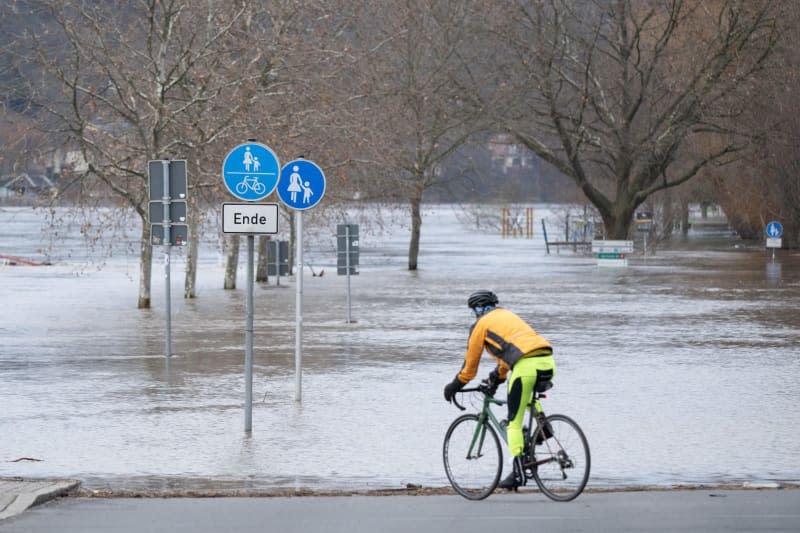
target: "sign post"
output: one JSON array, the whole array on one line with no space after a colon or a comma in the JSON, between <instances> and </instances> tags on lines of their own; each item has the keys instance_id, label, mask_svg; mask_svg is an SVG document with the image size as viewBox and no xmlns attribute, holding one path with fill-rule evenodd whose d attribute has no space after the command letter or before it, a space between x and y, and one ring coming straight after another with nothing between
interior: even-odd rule
<instances>
[{"instance_id":1,"label":"sign post","mask_svg":"<svg viewBox=\"0 0 800 533\"><path fill-rule=\"evenodd\" d=\"M296 256L296 322L295 367L296 374L295 385L295 398L296 402L301 402L302 376L302 308L303 274L303 250L302 211L309 209L317 205L324 195L326 186L325 176L320 167L311 161L300 158L291 161L282 167L277 190L279 197L287 207L295 210Z\"/></svg>"},{"instance_id":2,"label":"sign post","mask_svg":"<svg viewBox=\"0 0 800 533\"><path fill-rule=\"evenodd\" d=\"M224 203L222 207L223 233L247 234L247 260L245 342L245 432L252 432L253 335L254 261L255 234L266 234L277 233L278 209L277 204L260 204ZM279 163L274 153L268 146L249 140L230 151L223 162L222 175L226 187L236 198L249 202L255 202L263 199L273 192L277 184Z\"/></svg>"},{"instance_id":3,"label":"sign post","mask_svg":"<svg viewBox=\"0 0 800 533\"><path fill-rule=\"evenodd\" d=\"M289 255L289 241L284 241L274 240L274 246L268 246L267 271L268 276L275 276L276 286L280 286L280 277L285 276L290 274Z\"/></svg>"},{"instance_id":4,"label":"sign post","mask_svg":"<svg viewBox=\"0 0 800 533\"><path fill-rule=\"evenodd\" d=\"M647 237L652 227L653 217L653 212L637 212L635 222L637 232L643 233L643 241L644 255L645 261L647 256Z\"/></svg>"},{"instance_id":5,"label":"sign post","mask_svg":"<svg viewBox=\"0 0 800 533\"><path fill-rule=\"evenodd\" d=\"M171 355L171 282L170 268L171 246L183 246L188 242L187 209L186 205L187 191L186 160L154 160L148 162L149 192L149 216L151 227L151 245L164 245L165 299L166 330L165 343L165 356L169 359Z\"/></svg>"},{"instance_id":6,"label":"sign post","mask_svg":"<svg viewBox=\"0 0 800 533\"><path fill-rule=\"evenodd\" d=\"M347 275L347 323L351 323L351 301L350 278L351 274L357 275L359 262L359 247L358 224L341 224L337 226L337 275Z\"/></svg>"},{"instance_id":7,"label":"sign post","mask_svg":"<svg viewBox=\"0 0 800 533\"><path fill-rule=\"evenodd\" d=\"M592 252L597 255L598 266L628 266L625 254L633 252L633 241L627 240L594 240L592 243Z\"/></svg>"},{"instance_id":8,"label":"sign post","mask_svg":"<svg viewBox=\"0 0 800 533\"><path fill-rule=\"evenodd\" d=\"M772 260L775 261L775 248L782 248L782 240L783 228L781 223L777 221L770 221L765 228L766 238L766 248L772 248Z\"/></svg>"}]
</instances>

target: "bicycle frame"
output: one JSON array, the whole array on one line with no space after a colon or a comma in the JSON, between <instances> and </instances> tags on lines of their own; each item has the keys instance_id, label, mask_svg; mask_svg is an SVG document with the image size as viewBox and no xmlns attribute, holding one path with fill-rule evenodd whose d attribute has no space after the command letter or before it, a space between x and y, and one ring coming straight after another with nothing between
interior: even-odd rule
<instances>
[{"instance_id":1,"label":"bicycle frame","mask_svg":"<svg viewBox=\"0 0 800 533\"><path fill-rule=\"evenodd\" d=\"M485 424L487 420L492 424L502 440L507 444L507 437L505 429L493 412L490 407L491 404L500 405L505 405L506 401L497 400L490 396L485 395L483 401L483 407L478 417L479 424L476 426L476 430L467 452L467 457L472 457L477 441L477 455L479 456L482 449L483 443L485 436Z\"/></svg>"},{"instance_id":2,"label":"bicycle frame","mask_svg":"<svg viewBox=\"0 0 800 533\"><path fill-rule=\"evenodd\" d=\"M506 405L507 401L495 399L494 397L484 394L482 408L478 415L478 424L467 452L467 457L480 456L485 436L485 423L488 421L494 428L504 443L508 443L506 428L496 416L491 409L491 405L501 406ZM529 437L538 425L537 417L543 413L539 399L542 393L536 393L532 401L528 404L527 409L529 409L527 431L523 432L526 443ZM471 392L484 392L479 388L473 388L469 389L462 389L462 393ZM460 410L467 410L456 401L455 404ZM477 445L477 454L474 454L476 443ZM536 421L537 426L533 426Z\"/></svg>"},{"instance_id":3,"label":"bicycle frame","mask_svg":"<svg viewBox=\"0 0 800 533\"><path fill-rule=\"evenodd\" d=\"M257 176L245 176L242 180L242 182L246 188L253 190L259 185L259 181Z\"/></svg>"}]
</instances>

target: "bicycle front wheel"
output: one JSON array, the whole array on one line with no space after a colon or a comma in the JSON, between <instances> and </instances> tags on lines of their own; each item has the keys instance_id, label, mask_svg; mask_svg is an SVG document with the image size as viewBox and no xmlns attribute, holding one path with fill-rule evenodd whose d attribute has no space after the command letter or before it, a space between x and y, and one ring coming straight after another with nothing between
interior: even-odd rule
<instances>
[{"instance_id":1,"label":"bicycle front wheel","mask_svg":"<svg viewBox=\"0 0 800 533\"><path fill-rule=\"evenodd\" d=\"M538 427L532 436L530 442L533 446L533 464L527 465L531 470L534 478L541 491L550 498L556 501L570 501L576 498L583 490L588 480L590 471L590 453L587 439L576 422L568 417L556 414L546 417L546 427Z\"/></svg>"},{"instance_id":2,"label":"bicycle front wheel","mask_svg":"<svg viewBox=\"0 0 800 533\"><path fill-rule=\"evenodd\" d=\"M449 428L444 439L443 457L446 474L453 488L462 496L471 500L481 500L490 495L498 485L502 470L502 451L500 441L494 429L487 423L480 423L477 414L467 414L456 419Z\"/></svg>"}]
</instances>

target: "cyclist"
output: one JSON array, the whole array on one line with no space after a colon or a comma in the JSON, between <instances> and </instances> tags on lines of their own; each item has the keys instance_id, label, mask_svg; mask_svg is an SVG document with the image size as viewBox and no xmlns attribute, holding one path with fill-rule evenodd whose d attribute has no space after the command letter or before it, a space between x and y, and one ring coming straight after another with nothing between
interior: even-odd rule
<instances>
[{"instance_id":1,"label":"cyclist","mask_svg":"<svg viewBox=\"0 0 800 533\"><path fill-rule=\"evenodd\" d=\"M467 304L476 316L476 321L471 327L463 366L452 382L444 387L444 397L450 403L455 394L477 375L478 367L484 348L497 360L497 366L482 383L488 387L490 395L495 395L498 385L505 382L511 370L511 379L508 384L507 395L508 416L507 441L513 466L511 474L499 483L499 487L510 490L515 489L523 482L521 458L524 446L522 426L527 406L531 400L537 379L542 382L551 379L556 371L551 345L519 316L509 310L498 306L498 297L490 290L477 290L470 295Z\"/></svg>"}]
</instances>

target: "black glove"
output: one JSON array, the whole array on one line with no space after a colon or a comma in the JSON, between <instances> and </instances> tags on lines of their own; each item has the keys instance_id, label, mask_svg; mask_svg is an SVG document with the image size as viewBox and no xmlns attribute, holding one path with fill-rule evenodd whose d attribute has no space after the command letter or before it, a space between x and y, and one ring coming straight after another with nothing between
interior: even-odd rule
<instances>
[{"instance_id":1,"label":"black glove","mask_svg":"<svg viewBox=\"0 0 800 533\"><path fill-rule=\"evenodd\" d=\"M451 402L455 394L461 390L466 384L461 382L458 378L458 376L456 376L453 381L445 386L444 391L444 397L446 401Z\"/></svg>"},{"instance_id":2,"label":"black glove","mask_svg":"<svg viewBox=\"0 0 800 533\"><path fill-rule=\"evenodd\" d=\"M499 385L506 380L500 378L498 371L496 367L492 372L490 372L489 376L481 382L482 387L485 391L488 396L494 396L496 392Z\"/></svg>"}]
</instances>

